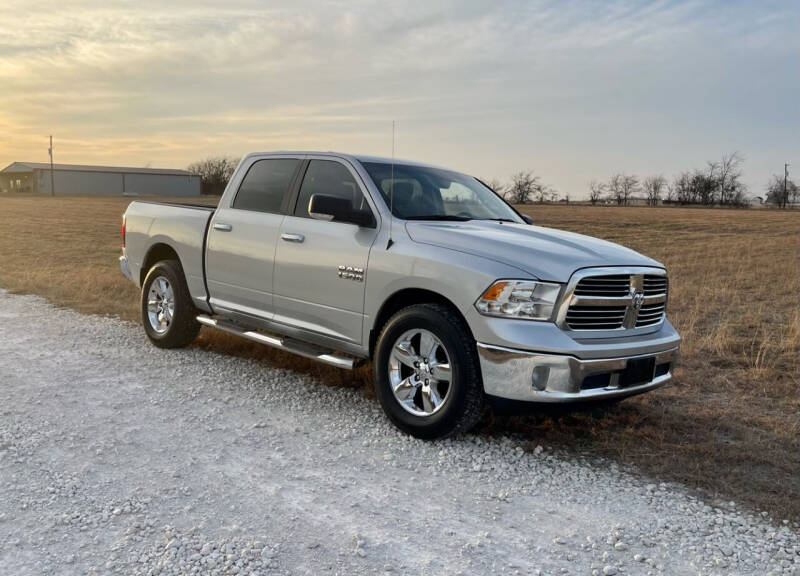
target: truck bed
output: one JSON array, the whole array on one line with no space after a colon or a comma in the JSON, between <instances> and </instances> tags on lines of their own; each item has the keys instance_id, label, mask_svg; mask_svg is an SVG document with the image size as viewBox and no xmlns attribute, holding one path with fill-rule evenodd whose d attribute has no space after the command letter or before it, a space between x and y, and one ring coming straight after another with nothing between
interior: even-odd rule
<instances>
[{"instance_id":1,"label":"truck bed","mask_svg":"<svg viewBox=\"0 0 800 576\"><path fill-rule=\"evenodd\" d=\"M169 246L177 255L183 268L192 299L199 308L205 309L207 297L204 276L204 244L208 226L216 207L194 203L190 204L138 200L132 202L125 211L126 227L126 245L125 252L133 281L140 285L142 280L142 269L147 270L153 264L152 259L163 259L155 256Z\"/></svg>"}]
</instances>

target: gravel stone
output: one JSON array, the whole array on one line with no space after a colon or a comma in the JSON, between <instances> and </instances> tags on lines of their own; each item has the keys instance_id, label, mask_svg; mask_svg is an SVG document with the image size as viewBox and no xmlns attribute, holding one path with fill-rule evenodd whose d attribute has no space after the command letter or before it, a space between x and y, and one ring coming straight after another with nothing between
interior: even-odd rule
<instances>
[{"instance_id":1,"label":"gravel stone","mask_svg":"<svg viewBox=\"0 0 800 576\"><path fill-rule=\"evenodd\" d=\"M354 387L330 387L309 372L292 371L279 364L222 355L198 348L161 351L148 343L139 325L52 307L40 297L0 293L0 572L22 576L46 574L204 575L333 574L697 574L788 575L800 573L800 529L797 523L748 512L736 503L706 501L676 484L629 475L612 461L539 444L529 452L530 438L470 435L429 443L404 436L387 421L373 397Z\"/></svg>"}]
</instances>

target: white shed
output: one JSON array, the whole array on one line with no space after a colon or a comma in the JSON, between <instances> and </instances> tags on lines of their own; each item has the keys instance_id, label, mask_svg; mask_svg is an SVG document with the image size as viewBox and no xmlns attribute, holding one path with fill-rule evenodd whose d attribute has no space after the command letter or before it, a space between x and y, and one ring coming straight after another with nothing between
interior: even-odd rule
<instances>
[{"instance_id":1,"label":"white shed","mask_svg":"<svg viewBox=\"0 0 800 576\"><path fill-rule=\"evenodd\" d=\"M55 164L51 167L50 163L22 162L14 162L0 172L0 193L23 193L51 195L51 178L54 185L55 195L83 195L98 196L102 195L131 196L158 195L163 196L199 196L201 192L200 177L184 170Z\"/></svg>"}]
</instances>

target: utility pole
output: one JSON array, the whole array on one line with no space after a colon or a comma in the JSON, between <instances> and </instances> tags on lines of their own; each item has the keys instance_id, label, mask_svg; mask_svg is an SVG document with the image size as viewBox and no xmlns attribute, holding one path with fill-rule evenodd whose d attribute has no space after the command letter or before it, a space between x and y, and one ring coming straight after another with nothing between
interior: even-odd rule
<instances>
[{"instance_id":1,"label":"utility pole","mask_svg":"<svg viewBox=\"0 0 800 576\"><path fill-rule=\"evenodd\" d=\"M788 170L789 164L785 162L784 190L783 199L783 208L785 209L787 205L788 201L788 190L787 186L788 180Z\"/></svg>"},{"instance_id":2,"label":"utility pole","mask_svg":"<svg viewBox=\"0 0 800 576\"><path fill-rule=\"evenodd\" d=\"M53 155L53 138L50 134L50 145L48 150L50 158L51 196L55 196L54 181Z\"/></svg>"}]
</instances>

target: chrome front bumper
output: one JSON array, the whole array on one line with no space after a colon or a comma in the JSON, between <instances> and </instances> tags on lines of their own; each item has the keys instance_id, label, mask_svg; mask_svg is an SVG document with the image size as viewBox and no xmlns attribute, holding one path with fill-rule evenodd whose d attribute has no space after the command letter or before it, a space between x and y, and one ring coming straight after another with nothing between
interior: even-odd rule
<instances>
[{"instance_id":1,"label":"chrome front bumper","mask_svg":"<svg viewBox=\"0 0 800 576\"><path fill-rule=\"evenodd\" d=\"M575 402L619 398L649 391L671 381L673 367L678 355L678 346L648 354L599 359L581 359L567 355L543 354L478 343L478 349L485 391L488 395L506 399L535 402Z\"/></svg>"},{"instance_id":2,"label":"chrome front bumper","mask_svg":"<svg viewBox=\"0 0 800 576\"><path fill-rule=\"evenodd\" d=\"M129 268L127 257L123 255L119 257L120 270L123 276L124 276L129 280L133 281L132 275Z\"/></svg>"}]
</instances>

